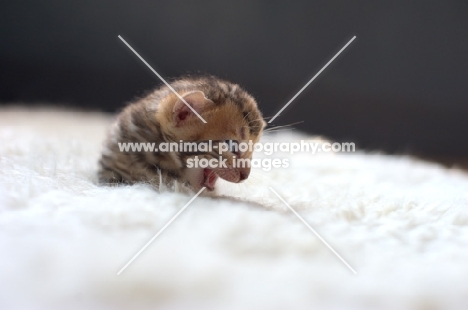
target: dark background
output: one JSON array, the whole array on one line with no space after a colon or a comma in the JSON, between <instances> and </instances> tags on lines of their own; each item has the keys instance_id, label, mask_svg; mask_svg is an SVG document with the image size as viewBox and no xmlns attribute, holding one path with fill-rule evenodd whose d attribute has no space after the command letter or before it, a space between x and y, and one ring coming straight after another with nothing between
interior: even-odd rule
<instances>
[{"instance_id":1,"label":"dark background","mask_svg":"<svg viewBox=\"0 0 468 310\"><path fill-rule=\"evenodd\" d=\"M356 34L357 39L274 121L277 126L303 120L296 128L340 140L355 141L361 147L399 153L468 157L468 147L465 136L468 130L468 1L463 1L280 1L191 2L167 1L85 1L73 2L53 0L40 3L13 1L0 5L0 103L7 104L22 102L29 105L47 103L114 112L131 99L160 84L158 78L137 59L116 36L121 35L163 76L169 78L189 73L210 73L239 83L256 97L265 115L272 116L348 41Z\"/></svg>"}]
</instances>

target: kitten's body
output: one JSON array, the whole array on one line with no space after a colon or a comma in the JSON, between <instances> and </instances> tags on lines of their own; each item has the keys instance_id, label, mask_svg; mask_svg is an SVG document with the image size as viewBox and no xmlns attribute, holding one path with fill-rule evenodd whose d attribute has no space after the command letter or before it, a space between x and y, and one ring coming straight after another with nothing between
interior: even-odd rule
<instances>
[{"instance_id":1,"label":"kitten's body","mask_svg":"<svg viewBox=\"0 0 468 310\"><path fill-rule=\"evenodd\" d=\"M186 106L184 102L166 86L162 86L143 98L127 106L118 116L111 128L100 159L99 180L103 183L124 183L147 182L159 187L160 183L170 184L175 181L187 185L196 191L204 186L213 191L217 176L232 182L239 182L247 178L251 168L232 168L231 164L234 155L240 158L251 158L251 151L241 153L226 152L221 155L228 160L228 169L187 168L187 159L197 156L201 158L218 158L218 151L205 153L161 152L121 152L118 144L131 142L138 143L155 143L156 147L163 142L198 141L214 140L219 141L231 140L257 143L265 124L255 101L251 96L237 85L212 77L187 78L174 81L171 85L180 96L206 120L206 124Z\"/></svg>"}]
</instances>

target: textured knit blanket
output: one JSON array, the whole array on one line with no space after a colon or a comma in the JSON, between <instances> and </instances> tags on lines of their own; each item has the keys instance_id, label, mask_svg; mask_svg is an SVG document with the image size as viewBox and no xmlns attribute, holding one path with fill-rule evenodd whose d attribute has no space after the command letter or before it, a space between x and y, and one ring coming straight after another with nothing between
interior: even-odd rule
<instances>
[{"instance_id":1,"label":"textured knit blanket","mask_svg":"<svg viewBox=\"0 0 468 310\"><path fill-rule=\"evenodd\" d=\"M354 153L275 153L276 157L289 159L289 167L269 170L254 169L246 183L236 184L219 181L217 195L200 195L118 275L117 274L195 194L162 187L158 192L147 185L107 187L97 184L97 163L103 139L112 117L103 114L42 109L32 111L16 108L1 108L0 113L0 309L203 309L468 309L468 175L461 170L451 169L405 156L394 156L358 151ZM264 141L290 141L310 138L301 134L280 133L264 137ZM284 202L271 191L270 186L283 198Z\"/></svg>"}]
</instances>

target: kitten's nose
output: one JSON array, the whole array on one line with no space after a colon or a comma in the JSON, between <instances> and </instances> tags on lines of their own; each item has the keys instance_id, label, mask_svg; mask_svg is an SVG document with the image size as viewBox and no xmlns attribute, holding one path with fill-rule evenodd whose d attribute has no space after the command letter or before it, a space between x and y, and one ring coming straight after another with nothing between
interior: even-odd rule
<instances>
[{"instance_id":1,"label":"kitten's nose","mask_svg":"<svg viewBox=\"0 0 468 310\"><path fill-rule=\"evenodd\" d=\"M240 181L244 181L245 180L249 177L250 172L250 168L249 170L246 170L240 171Z\"/></svg>"}]
</instances>

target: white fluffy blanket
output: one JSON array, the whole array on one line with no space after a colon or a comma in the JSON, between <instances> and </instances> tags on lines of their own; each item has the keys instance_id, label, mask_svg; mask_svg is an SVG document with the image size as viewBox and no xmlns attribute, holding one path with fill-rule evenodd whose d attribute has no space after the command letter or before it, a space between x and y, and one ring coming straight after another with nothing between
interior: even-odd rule
<instances>
[{"instance_id":1,"label":"white fluffy blanket","mask_svg":"<svg viewBox=\"0 0 468 310\"><path fill-rule=\"evenodd\" d=\"M268 171L256 170L244 185L220 184L220 194L239 198L198 197L119 277L117 273L192 197L165 189L158 193L145 185L114 187L103 187L96 184L96 164L109 117L100 114L46 110L2 109L0 115L0 308L114 309L201 309L468 309L468 175L464 172L409 158L359 152L352 154L280 154L290 158L291 168ZM355 276L267 187L274 187L334 249L358 272ZM296 134L269 137L274 140L300 139Z\"/></svg>"}]
</instances>

